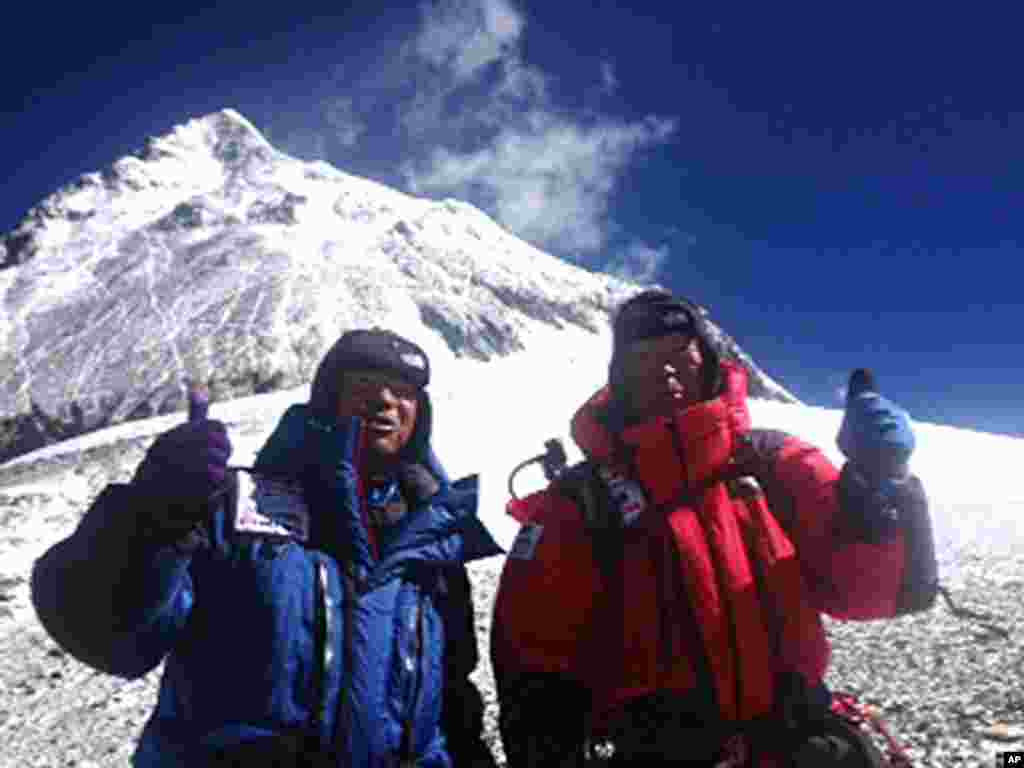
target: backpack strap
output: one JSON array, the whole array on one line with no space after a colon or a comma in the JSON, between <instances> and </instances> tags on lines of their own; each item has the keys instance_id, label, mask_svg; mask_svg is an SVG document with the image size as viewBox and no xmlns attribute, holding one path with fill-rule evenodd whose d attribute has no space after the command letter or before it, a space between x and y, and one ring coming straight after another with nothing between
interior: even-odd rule
<instances>
[{"instance_id":1,"label":"backpack strap","mask_svg":"<svg viewBox=\"0 0 1024 768\"><path fill-rule=\"evenodd\" d=\"M590 537L595 559L606 583L612 584L617 574L621 557L621 532L626 522L621 504L627 500L624 494L616 497L595 461L585 460L564 470L552 483L552 491L571 500L581 512L585 529Z\"/></svg>"}]
</instances>

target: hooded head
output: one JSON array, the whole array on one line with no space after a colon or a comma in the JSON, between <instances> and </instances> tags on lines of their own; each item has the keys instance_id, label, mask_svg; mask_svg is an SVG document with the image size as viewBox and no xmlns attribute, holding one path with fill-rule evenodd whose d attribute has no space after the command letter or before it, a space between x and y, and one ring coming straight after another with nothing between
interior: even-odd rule
<instances>
[{"instance_id":1,"label":"hooded head","mask_svg":"<svg viewBox=\"0 0 1024 768\"><path fill-rule=\"evenodd\" d=\"M637 389L649 383L644 377L659 377L658 384L690 402L712 399L718 395L721 389L719 356L710 342L701 310L693 303L662 290L648 290L633 296L620 306L613 321L613 349L609 372L609 386L613 400L622 412L628 413L639 396ZM692 388L697 391L686 392L687 367L694 367Z\"/></svg>"},{"instance_id":2,"label":"hooded head","mask_svg":"<svg viewBox=\"0 0 1024 768\"><path fill-rule=\"evenodd\" d=\"M877 392L877 388L874 376L870 369L861 368L853 371L849 379L847 390L847 401L865 392Z\"/></svg>"},{"instance_id":3,"label":"hooded head","mask_svg":"<svg viewBox=\"0 0 1024 768\"><path fill-rule=\"evenodd\" d=\"M346 331L323 358L314 376L310 399L310 409L319 419L331 423L342 417L356 415L362 418L368 431L368 448L373 458L386 461L423 463L427 460L432 423L432 409L426 389L430 378L429 359L418 345L388 330L374 328Z\"/></svg>"}]
</instances>

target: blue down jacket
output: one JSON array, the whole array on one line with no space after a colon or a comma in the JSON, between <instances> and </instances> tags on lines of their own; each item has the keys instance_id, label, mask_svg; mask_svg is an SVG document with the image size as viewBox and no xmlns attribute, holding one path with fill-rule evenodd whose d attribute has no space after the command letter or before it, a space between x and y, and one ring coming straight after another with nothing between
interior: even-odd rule
<instances>
[{"instance_id":1,"label":"blue down jacket","mask_svg":"<svg viewBox=\"0 0 1024 768\"><path fill-rule=\"evenodd\" d=\"M451 483L427 446L428 466L406 467L408 477L386 478L375 493L403 497L408 508L374 544L351 456L359 425L311 440L307 405L289 408L250 472L234 471L229 491L210 506L210 522L171 544L153 542L139 522L156 500L141 498L131 485L108 485L72 535L37 560L33 574L33 598L38 616L53 638L78 659L109 674L136 679L166 660L157 706L142 734L132 763L139 768L277 765L281 754L297 755L284 765L445 767L474 764L486 750L481 741L482 707L479 694L467 678L478 660L472 606L464 563L501 552L477 517L477 477ZM330 472L315 468L305 452L319 440L320 452L333 440L344 458Z\"/></svg>"}]
</instances>

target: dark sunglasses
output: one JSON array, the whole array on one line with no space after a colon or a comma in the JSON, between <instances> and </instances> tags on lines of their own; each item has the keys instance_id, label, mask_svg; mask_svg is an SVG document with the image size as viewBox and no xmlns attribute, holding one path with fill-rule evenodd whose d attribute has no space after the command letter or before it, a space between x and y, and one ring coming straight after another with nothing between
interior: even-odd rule
<instances>
[{"instance_id":1,"label":"dark sunglasses","mask_svg":"<svg viewBox=\"0 0 1024 768\"><path fill-rule=\"evenodd\" d=\"M362 399L376 397L381 390L388 389L394 397L403 400L415 400L418 396L418 390L415 386L398 376L384 372L343 373L341 385L342 392L347 396Z\"/></svg>"}]
</instances>

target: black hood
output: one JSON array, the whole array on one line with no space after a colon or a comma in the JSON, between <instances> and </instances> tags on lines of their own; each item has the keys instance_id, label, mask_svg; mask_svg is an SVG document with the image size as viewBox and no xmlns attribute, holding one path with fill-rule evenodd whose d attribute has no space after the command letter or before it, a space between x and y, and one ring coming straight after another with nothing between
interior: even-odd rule
<instances>
[{"instance_id":1,"label":"black hood","mask_svg":"<svg viewBox=\"0 0 1024 768\"><path fill-rule=\"evenodd\" d=\"M613 323L613 348L609 371L609 386L614 399L618 399L622 393L622 357L625 349L632 340L654 337L683 330L692 331L698 342L703 361L701 369L702 383L702 399L709 400L721 395L722 385L720 366L720 356L711 342L707 324L699 307L692 302L662 290L648 290L631 297L618 308ZM685 316L686 322L682 322L681 316Z\"/></svg>"},{"instance_id":2,"label":"black hood","mask_svg":"<svg viewBox=\"0 0 1024 768\"><path fill-rule=\"evenodd\" d=\"M312 385L309 403L310 409L317 419L329 423L335 423L336 406L340 393L342 372L356 368L378 368L402 375L417 387L418 409L413 435L398 457L400 462L427 463L432 429L432 406L425 384L429 379L429 363L423 350L412 342L391 332L380 329L348 331L339 338L319 363ZM402 361L402 355L419 355L426 367L410 370Z\"/></svg>"}]
</instances>

